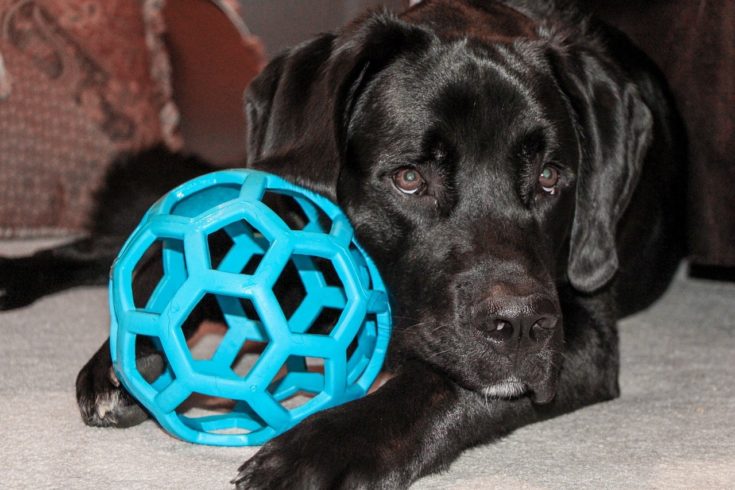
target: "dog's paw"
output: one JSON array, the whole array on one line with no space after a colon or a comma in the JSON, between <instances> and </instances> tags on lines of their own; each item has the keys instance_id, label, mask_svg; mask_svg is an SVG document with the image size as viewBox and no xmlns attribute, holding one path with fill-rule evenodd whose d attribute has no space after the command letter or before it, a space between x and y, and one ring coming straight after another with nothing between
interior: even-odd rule
<instances>
[{"instance_id":1,"label":"dog's paw","mask_svg":"<svg viewBox=\"0 0 735 490\"><path fill-rule=\"evenodd\" d=\"M26 306L34 302L38 296L36 279L32 271L25 266L25 259L0 257L0 311L9 310Z\"/></svg>"},{"instance_id":2,"label":"dog's paw","mask_svg":"<svg viewBox=\"0 0 735 490\"><path fill-rule=\"evenodd\" d=\"M250 459L242 465L236 478L231 481L239 489L288 489L297 488L330 489L383 489L402 488L410 484L397 461L391 461L394 448L387 446L378 434L370 430L374 423L369 419L360 421L344 410L348 405L316 414L287 432L267 443Z\"/></svg>"},{"instance_id":3,"label":"dog's paw","mask_svg":"<svg viewBox=\"0 0 735 490\"><path fill-rule=\"evenodd\" d=\"M120 383L110 365L97 362L95 356L80 372L76 381L76 394L81 416L85 424L97 427L113 427L122 428L134 426L148 418L147 412L129 394ZM159 355L152 354L144 358L138 359L138 368L145 377L154 379L163 371L163 361Z\"/></svg>"}]
</instances>

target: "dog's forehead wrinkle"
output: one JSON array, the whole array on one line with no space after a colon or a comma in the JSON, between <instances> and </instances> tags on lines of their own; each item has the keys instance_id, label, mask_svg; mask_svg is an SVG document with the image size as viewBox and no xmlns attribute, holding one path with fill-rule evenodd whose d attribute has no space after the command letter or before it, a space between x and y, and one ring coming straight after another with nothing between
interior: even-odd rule
<instances>
[{"instance_id":1,"label":"dog's forehead wrinkle","mask_svg":"<svg viewBox=\"0 0 735 490\"><path fill-rule=\"evenodd\" d=\"M490 91L502 81L514 88L516 93L523 96L525 104L523 111L525 118L555 120L548 117L547 110L540 104L542 100L555 102L552 97L541 97L542 92L548 94L550 89L557 88L552 72L538 42L519 42L518 43L493 45L482 50L467 48L460 44L455 44L453 49L440 58L438 69L434 71L441 75L441 80L448 84L457 83L464 83L476 89L479 87L486 91ZM489 87L485 87L488 81L494 82ZM470 85L467 80L473 80Z\"/></svg>"},{"instance_id":2,"label":"dog's forehead wrinkle","mask_svg":"<svg viewBox=\"0 0 735 490\"><path fill-rule=\"evenodd\" d=\"M544 115L544 111L530 95L530 91L521 91L501 79L479 76L477 78L467 77L454 80L438 89L431 103L432 115L442 133L460 149L465 160L470 164L486 165L491 163L508 162L515 142L535 127L541 126L547 128L553 133L553 123Z\"/></svg>"}]
</instances>

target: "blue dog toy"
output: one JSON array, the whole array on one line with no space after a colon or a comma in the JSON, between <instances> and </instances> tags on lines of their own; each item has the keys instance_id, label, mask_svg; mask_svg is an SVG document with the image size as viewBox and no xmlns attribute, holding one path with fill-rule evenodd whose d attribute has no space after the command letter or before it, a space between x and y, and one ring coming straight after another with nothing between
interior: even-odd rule
<instances>
[{"instance_id":1,"label":"blue dog toy","mask_svg":"<svg viewBox=\"0 0 735 490\"><path fill-rule=\"evenodd\" d=\"M249 170L228 170L208 174L179 186L153 205L124 246L113 266L110 283L111 351L115 373L130 393L172 434L188 442L234 446L262 444L313 413L364 396L379 373L387 348L391 327L390 311L385 288L373 262L355 241L354 232L345 214L327 199L273 175ZM227 331L210 358L196 359L183 336L182 325L206 296L215 299L227 325ZM161 254L163 272L148 300L136 298L134 284L139 262L155 252ZM301 302L288 313L274 290L286 267L303 284ZM163 372L156 379L146 379L136 362L136 350L142 347L137 337L144 337L163 359ZM226 411L196 417L180 405L196 395L214 398L228 406ZM265 347L246 374L236 372L234 365L244 354L246 341ZM228 239L229 250L217 264L210 255L210 238L215 234ZM326 310L338 317L329 331L309 332ZM286 218L263 202L272 196L292 202ZM307 359L321 360L323 371L307 365Z\"/></svg>"}]
</instances>

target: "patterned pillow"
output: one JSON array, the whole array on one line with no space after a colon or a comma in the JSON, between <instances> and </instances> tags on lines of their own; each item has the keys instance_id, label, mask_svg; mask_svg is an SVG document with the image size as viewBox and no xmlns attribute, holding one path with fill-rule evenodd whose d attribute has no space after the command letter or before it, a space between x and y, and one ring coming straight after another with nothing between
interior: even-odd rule
<instances>
[{"instance_id":1,"label":"patterned pillow","mask_svg":"<svg viewBox=\"0 0 735 490\"><path fill-rule=\"evenodd\" d=\"M60 234L83 231L92 203L92 196L100 183L110 162L119 154L163 143L175 150L184 144L179 130L180 112L172 97L171 67L165 41L164 2L160 0L43 0L0 0L0 237ZM233 17L237 3L230 0L212 0L211 7Z\"/></svg>"}]
</instances>

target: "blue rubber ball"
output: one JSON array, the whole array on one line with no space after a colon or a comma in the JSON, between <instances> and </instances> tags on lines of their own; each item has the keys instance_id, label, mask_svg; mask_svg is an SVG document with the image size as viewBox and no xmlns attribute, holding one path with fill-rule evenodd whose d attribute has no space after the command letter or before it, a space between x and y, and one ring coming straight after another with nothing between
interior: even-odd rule
<instances>
[{"instance_id":1,"label":"blue rubber ball","mask_svg":"<svg viewBox=\"0 0 735 490\"><path fill-rule=\"evenodd\" d=\"M330 200L270 174L249 170L226 170L202 176L177 187L152 206L120 252L112 268L110 285L111 349L114 370L123 385L171 434L190 442L215 445L259 445L290 428L310 414L364 396L377 377L386 353L392 322L385 288L374 264L357 242L347 216ZM208 355L197 354L181 328L206 299L220 310L226 327ZM159 254L162 266L147 297L142 297L135 283L144 268L154 254ZM155 375L140 372L135 353L145 343L163 363ZM216 238L227 245L216 254L210 253ZM252 360L242 368L243 358ZM197 407L197 400L208 402Z\"/></svg>"}]
</instances>

